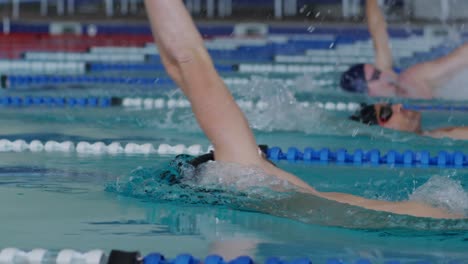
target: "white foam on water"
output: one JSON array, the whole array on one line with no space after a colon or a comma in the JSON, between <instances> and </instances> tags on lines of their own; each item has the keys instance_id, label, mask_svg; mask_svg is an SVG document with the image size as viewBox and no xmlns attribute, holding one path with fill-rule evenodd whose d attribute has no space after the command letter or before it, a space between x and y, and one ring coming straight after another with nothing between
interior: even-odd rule
<instances>
[{"instance_id":1,"label":"white foam on water","mask_svg":"<svg viewBox=\"0 0 468 264\"><path fill-rule=\"evenodd\" d=\"M460 182L454 180L447 177L439 176L433 176L424 184L416 189L410 196L410 200L416 201L428 204L439 208L443 208L453 213L468 216L468 193L464 189Z\"/></svg>"},{"instance_id":2,"label":"white foam on water","mask_svg":"<svg viewBox=\"0 0 468 264\"><path fill-rule=\"evenodd\" d=\"M264 131L273 131L277 130L286 131L300 131L308 133L314 133L323 128L328 131L332 130L340 123L333 119L333 115L318 107L304 106L297 101L294 94L296 90L278 81L258 76L252 77L250 82L247 86L239 87L234 87L231 89L234 94L241 97L243 100L260 101L264 102L263 107L244 111L252 128Z\"/></svg>"},{"instance_id":3,"label":"white foam on water","mask_svg":"<svg viewBox=\"0 0 468 264\"><path fill-rule=\"evenodd\" d=\"M196 170L195 177L188 177L188 179L198 186L217 186L231 191L246 192L249 194L269 194L268 189L272 191L292 191L296 189L295 186L286 181L274 176L269 175L259 168L252 166L243 166L235 163L215 162L208 162L199 166ZM276 196L282 195L279 192ZM194 182L193 179L197 179Z\"/></svg>"}]
</instances>

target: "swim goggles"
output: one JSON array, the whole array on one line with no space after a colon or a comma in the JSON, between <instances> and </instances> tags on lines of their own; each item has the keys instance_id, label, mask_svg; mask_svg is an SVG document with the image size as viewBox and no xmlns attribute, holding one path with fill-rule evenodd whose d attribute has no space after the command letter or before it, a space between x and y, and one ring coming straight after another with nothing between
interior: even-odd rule
<instances>
[{"instance_id":1,"label":"swim goggles","mask_svg":"<svg viewBox=\"0 0 468 264\"><path fill-rule=\"evenodd\" d=\"M369 82L379 80L382 73L380 70L376 69L375 68L372 74L370 79L366 81Z\"/></svg>"},{"instance_id":2,"label":"swim goggles","mask_svg":"<svg viewBox=\"0 0 468 264\"><path fill-rule=\"evenodd\" d=\"M392 105L391 104L381 105L380 110L379 115L378 115L380 122L384 123L388 121L392 117L393 113Z\"/></svg>"},{"instance_id":3,"label":"swim goggles","mask_svg":"<svg viewBox=\"0 0 468 264\"><path fill-rule=\"evenodd\" d=\"M348 118L354 121L360 122L367 125L378 125L380 120L380 123L384 123L390 120L393 115L392 104L386 104L381 106L378 113L376 108L374 104L369 105L362 103L360 109L356 111L353 115Z\"/></svg>"}]
</instances>

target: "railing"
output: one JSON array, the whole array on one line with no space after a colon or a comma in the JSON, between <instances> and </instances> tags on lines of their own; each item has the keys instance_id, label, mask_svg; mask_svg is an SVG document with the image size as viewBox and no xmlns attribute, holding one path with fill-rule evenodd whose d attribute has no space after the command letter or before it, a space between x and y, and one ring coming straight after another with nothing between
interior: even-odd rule
<instances>
[{"instance_id":1,"label":"railing","mask_svg":"<svg viewBox=\"0 0 468 264\"><path fill-rule=\"evenodd\" d=\"M246 9L271 10L276 19L280 19L293 16L304 15L302 8L309 6L319 7L324 5L329 6L336 6L336 9L341 9L341 14L343 18L362 15L362 0L258 0L254 1L246 0L184 0L188 9L193 15L204 16L211 18L217 17L222 18L232 16L237 9ZM72 15L77 14L77 9L83 5L93 5L99 7L97 12L104 12L109 18L119 14L123 16L141 14L144 8L142 0L105 0L101 1L81 0L0 0L0 5L11 4L11 17L15 19L20 17L22 7L27 4L39 4L39 14L47 17L50 5L55 5L57 16ZM403 6L403 2L400 0L395 1L391 1L391 5ZM379 0L380 4L386 4L385 0Z\"/></svg>"},{"instance_id":2,"label":"railing","mask_svg":"<svg viewBox=\"0 0 468 264\"><path fill-rule=\"evenodd\" d=\"M210 18L222 18L239 15L244 10L262 11L267 10L273 14L276 19L298 16L304 16L311 17L309 13L319 14L326 10L333 10L332 14L327 14L328 17L340 18L345 20L363 15L363 5L365 1L358 0L237 0L184 0L188 9L194 16L204 16ZM74 15L79 13L79 8L84 5L93 5L99 14L103 13L108 17L119 16L132 16L144 14L143 0L53 0L0 0L0 5L11 5L11 15L12 19L18 19L25 5L39 5L39 16L47 16L51 5L55 7L57 16ZM466 18L468 14L465 10L466 3L454 0L377 0L381 6L386 6L383 12L392 12L392 10L399 10L391 14L398 16L412 16L408 18L427 19L437 19L443 21ZM246 11L241 15L247 15Z\"/></svg>"}]
</instances>

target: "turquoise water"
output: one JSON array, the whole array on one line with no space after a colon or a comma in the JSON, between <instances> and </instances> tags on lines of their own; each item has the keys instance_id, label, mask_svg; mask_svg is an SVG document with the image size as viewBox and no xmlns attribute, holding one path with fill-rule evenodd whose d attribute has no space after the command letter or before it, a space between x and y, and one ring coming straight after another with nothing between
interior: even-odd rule
<instances>
[{"instance_id":1,"label":"turquoise water","mask_svg":"<svg viewBox=\"0 0 468 264\"><path fill-rule=\"evenodd\" d=\"M410 263L425 260L443 264L452 261L468 262L468 220L435 220L393 215L361 209L291 192L277 193L268 188L279 183L252 170L228 165L210 164L195 179L187 178L183 185L169 185L158 177L159 171L167 167L173 156L152 154L86 154L51 152L0 152L0 248L15 247L26 250L35 248L58 249L69 248L84 251L96 248L105 249L139 250L144 254L156 251L172 257L180 253L190 253L201 258L212 253L223 254L227 259L247 253L259 261L273 255L290 260L308 256L317 264L329 258L339 258L349 263L363 257L380 264L385 260L400 260ZM367 150L378 148L382 153L391 150L427 150L434 154L442 150L468 152L468 141L436 139L374 127L366 127L347 120L349 112L328 111L313 107L302 107L299 102L375 102L380 100L357 95L345 94L336 88L339 76L337 72L318 75L222 73L223 77L249 78L249 84L229 86L237 99L268 102L266 109L244 110L255 133L258 143L285 148L289 146L338 149L342 148ZM160 109L114 108L102 109L30 107L30 108L0 108L0 139L16 140L71 141L138 143L201 145L205 150L210 144L199 128L190 109ZM399 166L362 166L327 164L313 164L278 162L278 166L295 174L319 190L350 193L373 199L396 201L414 199L451 208L460 213L467 213L468 173L466 169L440 168L411 168ZM1 95L18 96L101 96L183 98L182 94L165 86L147 87L123 85L99 85L91 86L36 87L32 90L4 90ZM430 129L446 126L468 126L466 112L423 112L423 128ZM108 76L167 77L163 72L106 72ZM390 100L394 102L467 105L468 97L455 102L441 99L432 101ZM332 82L322 86L312 83L323 80ZM292 81L288 86L276 79Z\"/></svg>"},{"instance_id":2,"label":"turquoise water","mask_svg":"<svg viewBox=\"0 0 468 264\"><path fill-rule=\"evenodd\" d=\"M226 189L223 198L200 195L193 191L162 185L150 195L140 195L137 190L144 185L133 186L132 190L117 191L111 187L123 183L136 175L152 178L155 170L166 167L172 156L144 155L101 155L66 153L0 153L0 217L2 221L0 243L2 247L12 246L24 249L39 247L51 249L72 248L84 251L92 248L138 250L146 253L158 251L170 256L186 251L200 257L216 251L232 257L242 254L249 254L259 259L274 255L290 259L307 256L316 261L334 257L350 261L363 257L375 260L401 259L410 261L429 260L440 262L447 260L467 260L468 221L464 220L451 222L401 217L382 224L382 213L356 210L354 216L349 215L353 208L325 203L323 214L310 214L306 209L317 208L309 205L318 202L312 200L303 207L292 204L264 213L264 209L242 201L233 190ZM189 109L179 110L79 109L24 109L1 109L1 137L8 139L74 141L102 141L108 143L112 141L160 144L200 144L206 148L209 144L197 126ZM275 106L265 112L253 111L246 112L255 130L258 142L281 146L345 148L415 150L467 150L468 143L461 141L433 139L375 128L365 128L345 120L346 114L311 108L304 109L279 99L289 97L279 89L279 97L258 95ZM461 203L466 196L468 175L465 169L416 168L294 164L279 162L279 166L297 175L320 190L347 192L375 199L406 200L416 189L429 181L439 185L440 192L453 193L452 199ZM464 124L467 120L465 115L460 113L426 113L427 127L447 124ZM77 91L63 90L63 94L72 95ZM278 198L265 190L269 197ZM285 128L285 120L292 120ZM455 192L460 187L465 193ZM338 226L348 226L357 228L342 228Z\"/></svg>"}]
</instances>

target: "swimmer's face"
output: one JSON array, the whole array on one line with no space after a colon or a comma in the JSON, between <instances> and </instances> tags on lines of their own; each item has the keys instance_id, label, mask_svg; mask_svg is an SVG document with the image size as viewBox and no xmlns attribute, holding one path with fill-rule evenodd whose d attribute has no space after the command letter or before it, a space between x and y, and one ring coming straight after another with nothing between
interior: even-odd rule
<instances>
[{"instance_id":1,"label":"swimmer's face","mask_svg":"<svg viewBox=\"0 0 468 264\"><path fill-rule=\"evenodd\" d=\"M397 88L394 81L392 81L394 78L391 73L386 72L378 70L374 65L369 64L365 64L364 69L365 77L367 81L368 91L368 95L373 96L392 97L396 95Z\"/></svg>"},{"instance_id":2,"label":"swimmer's face","mask_svg":"<svg viewBox=\"0 0 468 264\"><path fill-rule=\"evenodd\" d=\"M396 130L412 132L419 132L421 129L421 114L418 112L409 110L405 110L401 104L396 104L392 105L388 104L375 104L374 107L375 107L377 119L380 126Z\"/></svg>"}]
</instances>

